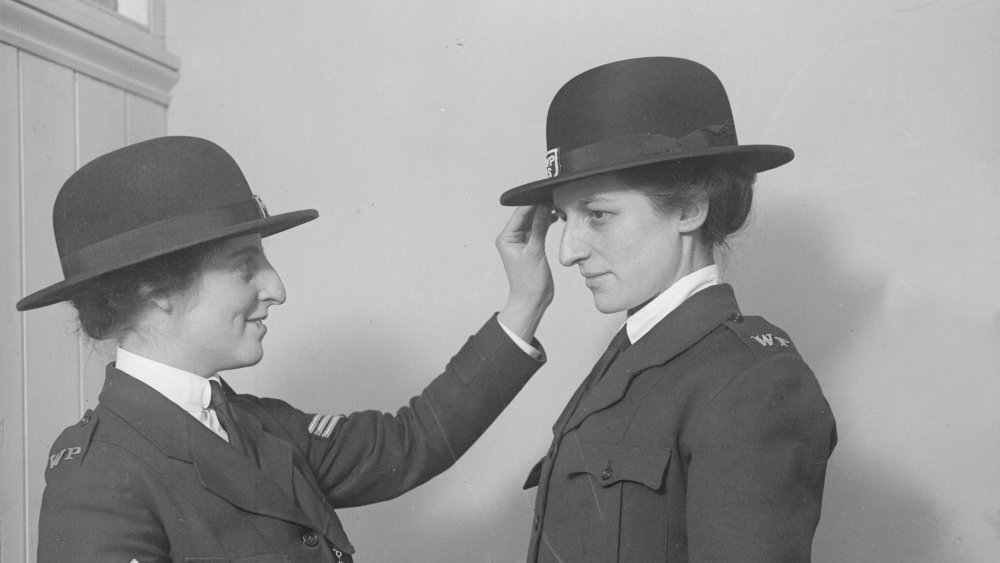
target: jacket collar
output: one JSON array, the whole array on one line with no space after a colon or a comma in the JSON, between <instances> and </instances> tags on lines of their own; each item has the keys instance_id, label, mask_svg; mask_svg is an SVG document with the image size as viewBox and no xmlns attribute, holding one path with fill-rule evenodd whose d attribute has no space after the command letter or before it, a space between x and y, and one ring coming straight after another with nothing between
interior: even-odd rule
<instances>
[{"instance_id":1,"label":"jacket collar","mask_svg":"<svg viewBox=\"0 0 1000 563\"><path fill-rule=\"evenodd\" d=\"M564 433L577 427L589 416L622 400L633 378L643 370L666 363L702 339L725 321L740 314L732 287L727 284L719 284L704 289L694 294L657 324L637 342L622 352L592 391L583 398L560 432Z\"/></svg>"}]
</instances>

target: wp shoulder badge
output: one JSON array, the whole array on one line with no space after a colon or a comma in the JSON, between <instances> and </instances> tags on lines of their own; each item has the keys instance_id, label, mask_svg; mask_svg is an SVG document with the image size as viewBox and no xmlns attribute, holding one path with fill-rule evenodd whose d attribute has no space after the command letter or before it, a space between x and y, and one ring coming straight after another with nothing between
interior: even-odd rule
<instances>
[{"instance_id":1,"label":"wp shoulder badge","mask_svg":"<svg viewBox=\"0 0 1000 563\"><path fill-rule=\"evenodd\" d=\"M793 342L787 334L760 317L754 316L744 317L737 313L725 323L746 345L757 357L785 353L799 354Z\"/></svg>"},{"instance_id":2,"label":"wp shoulder badge","mask_svg":"<svg viewBox=\"0 0 1000 563\"><path fill-rule=\"evenodd\" d=\"M47 459L47 470L52 470L69 465L79 465L87 452L97 425L96 415L89 409L77 424L64 430L54 443Z\"/></svg>"}]
</instances>

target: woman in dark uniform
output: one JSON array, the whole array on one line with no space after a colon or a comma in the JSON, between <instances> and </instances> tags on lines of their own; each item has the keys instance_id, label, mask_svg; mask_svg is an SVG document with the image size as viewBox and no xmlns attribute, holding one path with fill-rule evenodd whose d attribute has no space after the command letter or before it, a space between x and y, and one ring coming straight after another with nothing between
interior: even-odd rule
<instances>
[{"instance_id":1,"label":"woman in dark uniform","mask_svg":"<svg viewBox=\"0 0 1000 563\"><path fill-rule=\"evenodd\" d=\"M819 517L826 465L836 441L834 420L816 379L785 332L760 317L743 316L732 288L721 280L714 253L747 221L756 173L787 163L794 155L788 147L738 144L728 99L720 81L705 67L684 59L657 57L622 61L598 67L575 77L556 94L548 113L548 178L507 191L500 200L507 205L551 204L564 225L560 246L560 264L578 268L599 312L627 312L627 322L556 421L551 449L531 472L525 488L538 487L528 560L534 562L807 561Z\"/></svg>"},{"instance_id":2,"label":"woman in dark uniform","mask_svg":"<svg viewBox=\"0 0 1000 563\"><path fill-rule=\"evenodd\" d=\"M366 410L342 416L305 413L281 401L236 394L217 374L261 361L268 309L285 301L285 287L263 252L260 239L318 217L313 209L270 216L229 154L210 142L192 137L165 137L132 145L97 158L77 171L64 185L54 205L54 228L65 279L18 302L19 311L71 300L88 337L117 343L116 362L109 365L98 407L60 435L50 453L40 519L38 558L39 562L286 561L350 561L354 551L334 509L383 501L409 491L447 468L473 443L542 363L533 333L553 294L542 241L550 221L548 210L518 209L496 241L511 285L507 305L468 340L439 377L394 415Z\"/></svg>"}]
</instances>

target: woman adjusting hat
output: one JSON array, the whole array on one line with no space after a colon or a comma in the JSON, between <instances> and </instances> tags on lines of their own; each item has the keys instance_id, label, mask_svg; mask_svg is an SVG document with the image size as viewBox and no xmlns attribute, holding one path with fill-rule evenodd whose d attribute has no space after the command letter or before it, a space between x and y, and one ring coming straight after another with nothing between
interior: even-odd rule
<instances>
[{"instance_id":1,"label":"woman adjusting hat","mask_svg":"<svg viewBox=\"0 0 1000 563\"><path fill-rule=\"evenodd\" d=\"M556 95L547 114L547 178L509 190L500 197L505 205L551 204L564 225L560 243L560 264L578 268L599 312L627 312L624 326L555 422L552 446L530 473L524 488L538 487L528 560L532 562L643 561L807 561L819 517L826 464L836 442L834 418L815 378L786 333L762 318L742 315L731 286L722 283L713 254L747 221L756 173L785 164L794 157L790 148L772 145L739 145L726 92L712 71L694 62L677 58L655 57L620 61L592 69L572 79Z\"/></svg>"},{"instance_id":2,"label":"woman adjusting hat","mask_svg":"<svg viewBox=\"0 0 1000 563\"><path fill-rule=\"evenodd\" d=\"M269 215L260 198L254 196L236 162L216 144L193 137L164 137L132 145L99 157L73 174L59 192L52 217L65 279L18 302L19 311L70 300L88 337L117 343L116 361L109 366L98 406L57 438L49 458L39 526L38 561L351 561L354 551L334 509L388 500L414 488L449 467L476 440L543 362L532 336L553 294L543 244L550 217L529 207L517 209L496 242L511 286L506 306L469 339L438 378L394 415L371 411L339 415L307 414L279 400L235 394L217 373L259 363L269 309L286 301L285 287L264 253L260 239L316 218L314 209Z\"/></svg>"}]
</instances>

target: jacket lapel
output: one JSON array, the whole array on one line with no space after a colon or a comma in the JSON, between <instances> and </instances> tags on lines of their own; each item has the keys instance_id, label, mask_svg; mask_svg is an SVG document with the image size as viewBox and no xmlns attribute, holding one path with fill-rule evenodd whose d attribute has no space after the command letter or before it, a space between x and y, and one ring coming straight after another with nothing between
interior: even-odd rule
<instances>
[{"instance_id":1,"label":"jacket lapel","mask_svg":"<svg viewBox=\"0 0 1000 563\"><path fill-rule=\"evenodd\" d=\"M633 378L650 367L663 365L699 341L725 321L740 313L732 288L725 283L704 289L693 295L663 319L638 341L624 351L614 362L597 385L587 394L580 399L579 405L569 417L561 432L565 433L577 427L588 417L619 402L624 396Z\"/></svg>"},{"instance_id":2,"label":"jacket lapel","mask_svg":"<svg viewBox=\"0 0 1000 563\"><path fill-rule=\"evenodd\" d=\"M259 466L262 471L282 493L286 503L293 502L312 527L325 528L330 510L323 500L324 498L313 480L306 477L309 473L305 459L295 454L290 443L269 433L263 429L260 419L240 407L239 412L250 442L254 445ZM236 401L237 409L242 405Z\"/></svg>"},{"instance_id":3,"label":"jacket lapel","mask_svg":"<svg viewBox=\"0 0 1000 563\"><path fill-rule=\"evenodd\" d=\"M559 436L569 428L568 424L570 420L579 410L579 404L586 392L587 383L587 379L585 379L578 387L564 409L559 416L553 426L553 434ZM605 376L610 375L607 372ZM611 368L615 367L612 364Z\"/></svg>"},{"instance_id":4,"label":"jacket lapel","mask_svg":"<svg viewBox=\"0 0 1000 563\"><path fill-rule=\"evenodd\" d=\"M246 511L309 526L313 525L296 506L292 499L272 477L239 451L222 443L210 432L196 432L200 428L194 427L189 430L192 457L203 486L227 501ZM199 422L193 419L187 424L200 426Z\"/></svg>"},{"instance_id":5,"label":"jacket lapel","mask_svg":"<svg viewBox=\"0 0 1000 563\"><path fill-rule=\"evenodd\" d=\"M294 499L294 503L305 519L305 525L321 530L328 539L345 551L353 553L353 549L339 520L320 489L305 458L301 455L297 454L290 443L273 435L264 429L261 418L253 404L242 401L223 380L222 385L233 398L233 403L239 414L250 443L254 448L258 465L280 490L287 499Z\"/></svg>"},{"instance_id":6,"label":"jacket lapel","mask_svg":"<svg viewBox=\"0 0 1000 563\"><path fill-rule=\"evenodd\" d=\"M226 443L194 418L156 391L138 380L114 368L113 364L108 366L107 375L100 402L116 413L170 457L194 464L202 486L230 503L246 511L309 526L315 526L295 505L291 475L293 466L290 446L262 431L258 419L244 415L243 420L262 466Z\"/></svg>"},{"instance_id":7,"label":"jacket lapel","mask_svg":"<svg viewBox=\"0 0 1000 563\"><path fill-rule=\"evenodd\" d=\"M258 467L273 480L275 485L290 499L295 499L293 483L294 464L292 447L289 443L274 436L264 430L260 418L232 389L223 379L222 386L230 397L247 437L249 445Z\"/></svg>"}]
</instances>

